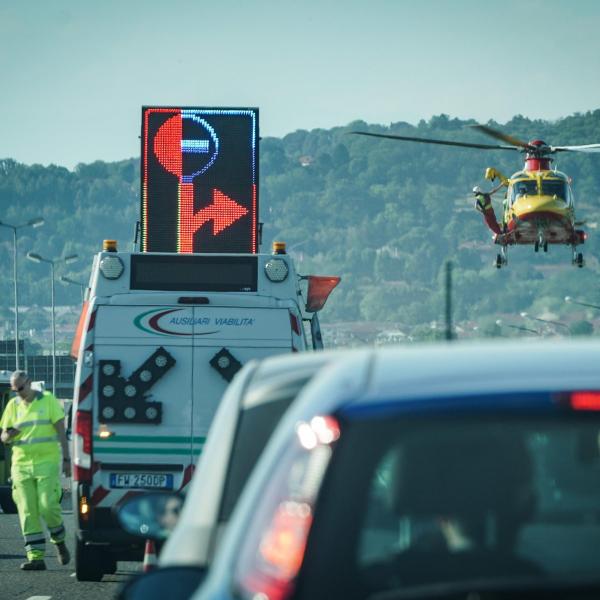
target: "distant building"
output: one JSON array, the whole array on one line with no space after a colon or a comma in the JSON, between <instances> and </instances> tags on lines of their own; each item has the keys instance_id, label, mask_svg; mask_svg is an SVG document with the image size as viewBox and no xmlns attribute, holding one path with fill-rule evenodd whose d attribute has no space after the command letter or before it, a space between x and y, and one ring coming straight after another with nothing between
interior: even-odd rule
<instances>
[{"instance_id":1,"label":"distant building","mask_svg":"<svg viewBox=\"0 0 600 600\"><path fill-rule=\"evenodd\" d=\"M302 167L307 167L311 165L314 161L314 157L307 155L302 155L304 156L300 156L298 160Z\"/></svg>"},{"instance_id":2,"label":"distant building","mask_svg":"<svg viewBox=\"0 0 600 600\"><path fill-rule=\"evenodd\" d=\"M44 381L47 389L51 388L52 376L52 357L50 353L42 351L39 347L29 344L28 340L19 340L20 358L20 368L26 370L33 381ZM56 353L56 386L55 395L59 398L72 398L74 389L75 363L69 355ZM15 340L0 340L0 369L11 372L16 369Z\"/></svg>"}]
</instances>

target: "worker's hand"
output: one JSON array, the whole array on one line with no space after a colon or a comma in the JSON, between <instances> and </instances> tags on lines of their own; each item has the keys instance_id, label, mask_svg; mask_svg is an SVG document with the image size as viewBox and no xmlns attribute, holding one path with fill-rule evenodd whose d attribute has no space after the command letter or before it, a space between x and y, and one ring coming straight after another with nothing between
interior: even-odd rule
<instances>
[{"instance_id":1,"label":"worker's hand","mask_svg":"<svg viewBox=\"0 0 600 600\"><path fill-rule=\"evenodd\" d=\"M71 464L70 459L63 459L62 471L65 477L70 477L71 475Z\"/></svg>"},{"instance_id":2,"label":"worker's hand","mask_svg":"<svg viewBox=\"0 0 600 600\"><path fill-rule=\"evenodd\" d=\"M11 443L14 438L20 433L20 430L11 427L3 430L1 435L0 436L0 440L4 443Z\"/></svg>"}]
</instances>

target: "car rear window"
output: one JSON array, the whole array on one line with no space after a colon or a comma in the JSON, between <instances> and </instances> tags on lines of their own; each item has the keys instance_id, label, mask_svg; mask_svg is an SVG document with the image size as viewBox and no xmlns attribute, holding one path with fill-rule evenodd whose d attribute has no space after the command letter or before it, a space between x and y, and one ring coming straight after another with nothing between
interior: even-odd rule
<instances>
[{"instance_id":1,"label":"car rear window","mask_svg":"<svg viewBox=\"0 0 600 600\"><path fill-rule=\"evenodd\" d=\"M301 598L325 598L334 595L360 598L396 591L406 591L422 585L460 584L472 580L514 582L526 578L539 582L564 578L597 576L600 571L600 481L599 420L597 414L586 413L584 417L562 414L560 418L503 416L483 418L410 419L406 418L345 423L319 497L299 585Z\"/></svg>"},{"instance_id":2,"label":"car rear window","mask_svg":"<svg viewBox=\"0 0 600 600\"><path fill-rule=\"evenodd\" d=\"M259 393L263 396L262 401L255 392L253 406L245 409L241 412L231 454L229 467L227 473L219 518L221 522L228 521L232 511L252 470L277 424L286 410L310 377L289 380L282 384L274 386L267 386Z\"/></svg>"}]
</instances>

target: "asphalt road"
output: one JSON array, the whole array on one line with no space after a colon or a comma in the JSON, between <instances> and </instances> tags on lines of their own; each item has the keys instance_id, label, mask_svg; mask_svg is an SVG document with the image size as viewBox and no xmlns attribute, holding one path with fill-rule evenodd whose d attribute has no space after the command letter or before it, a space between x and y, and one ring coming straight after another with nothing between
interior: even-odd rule
<instances>
[{"instance_id":1,"label":"asphalt road","mask_svg":"<svg viewBox=\"0 0 600 600\"><path fill-rule=\"evenodd\" d=\"M0 513L0 598L14 600L77 600L81 598L88 600L110 600L114 598L122 584L131 576L141 569L141 563L122 562L118 564L118 571L112 575L105 575L101 582L78 582L75 577L73 557L69 565L61 566L57 561L54 548L48 541L46 545L46 571L38 572L25 572L20 570L19 566L25 559L23 541L17 516ZM74 554L73 516L66 506L63 512L67 533L67 542L72 555Z\"/></svg>"}]
</instances>

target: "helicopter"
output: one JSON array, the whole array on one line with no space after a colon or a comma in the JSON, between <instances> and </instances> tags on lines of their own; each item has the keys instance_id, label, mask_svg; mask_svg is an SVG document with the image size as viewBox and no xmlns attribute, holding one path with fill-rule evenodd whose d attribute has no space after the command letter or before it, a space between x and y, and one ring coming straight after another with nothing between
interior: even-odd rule
<instances>
[{"instance_id":1,"label":"helicopter","mask_svg":"<svg viewBox=\"0 0 600 600\"><path fill-rule=\"evenodd\" d=\"M476 186L472 189L476 199L475 207L483 216L485 223L492 232L494 241L500 248L494 264L499 269L507 264L507 248L513 245L533 245L535 252L548 251L549 244L571 245L572 251L572 264L580 268L585 264L582 252L578 252L578 246L584 243L587 236L584 230L579 229L585 222L575 221L575 210L570 176L551 168L551 155L561 152L600 152L600 144L591 144L571 146L551 146L538 139L526 142L484 125L478 124L470 126L490 137L503 141L506 145L481 144L357 131L350 132L359 135L397 140L489 150L507 150L523 152L525 156L523 168L507 178L493 166L485 170L485 179L500 182L487 192ZM502 188L506 188L503 204L503 221L498 223L490 197Z\"/></svg>"}]
</instances>

